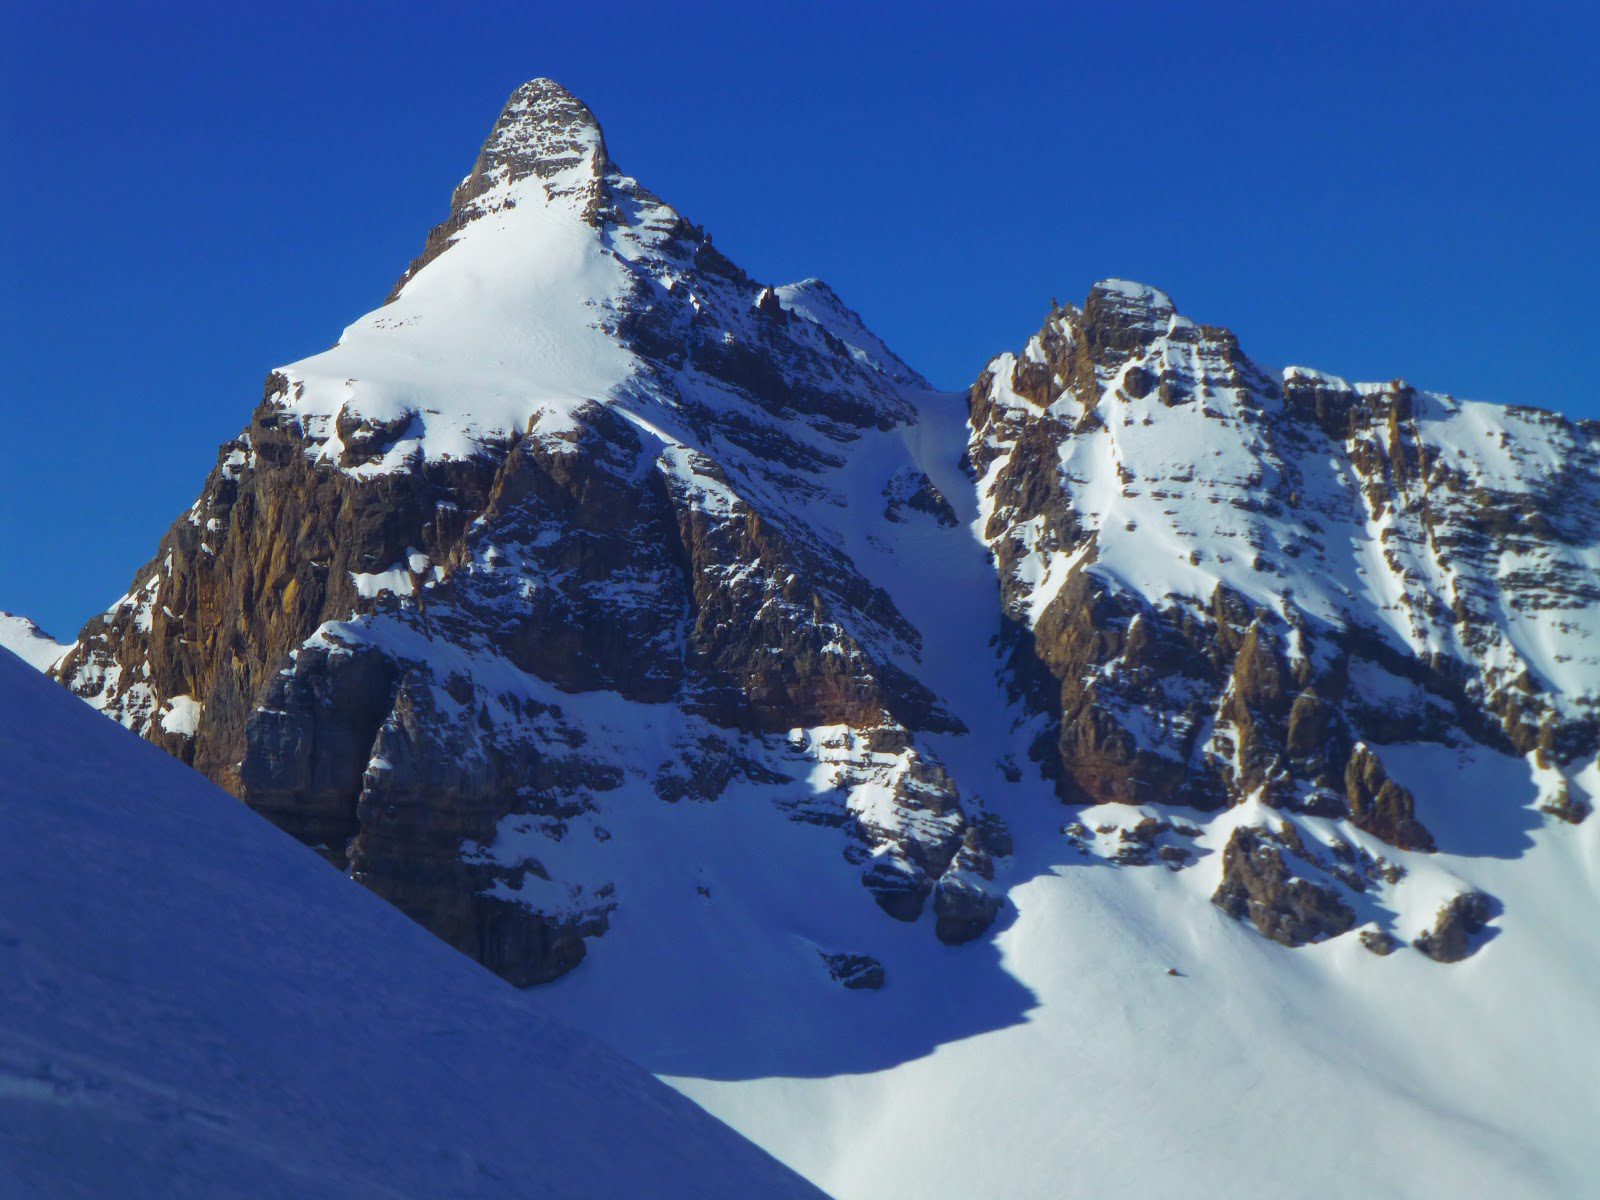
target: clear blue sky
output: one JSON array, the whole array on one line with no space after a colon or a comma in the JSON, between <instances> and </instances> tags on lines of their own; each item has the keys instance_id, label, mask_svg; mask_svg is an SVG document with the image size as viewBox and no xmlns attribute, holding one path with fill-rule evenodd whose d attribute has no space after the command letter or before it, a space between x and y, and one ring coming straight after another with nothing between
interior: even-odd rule
<instances>
[{"instance_id":1,"label":"clear blue sky","mask_svg":"<svg viewBox=\"0 0 1600 1200\"><path fill-rule=\"evenodd\" d=\"M965 387L991 354L1019 345L1041 322L1051 297L1080 301L1095 278L1118 274L1163 286L1196 319L1230 325L1255 357L1600 418L1594 292L1600 269L1600 7L1593 3L1119 3L973 6L604 3L408 4L101 4L9 0L0 7L0 198L5 234L1 274L0 607L28 612L61 638L121 593L256 402L267 369L330 345L344 325L379 302L445 207L507 93L536 74L564 81L601 116L615 159L698 223L758 278L825 277L907 359L944 386Z\"/></svg>"}]
</instances>

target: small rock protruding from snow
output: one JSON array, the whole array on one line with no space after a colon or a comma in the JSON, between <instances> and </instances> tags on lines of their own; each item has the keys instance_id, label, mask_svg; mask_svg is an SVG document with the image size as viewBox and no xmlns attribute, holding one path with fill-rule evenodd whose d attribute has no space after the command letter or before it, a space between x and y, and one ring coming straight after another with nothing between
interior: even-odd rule
<instances>
[{"instance_id":1,"label":"small rock protruding from snow","mask_svg":"<svg viewBox=\"0 0 1600 1200\"><path fill-rule=\"evenodd\" d=\"M1441 907L1432 927L1413 940L1414 947L1433 960L1443 963L1457 962L1471 955L1484 940L1488 925L1501 908L1494 898L1480 891L1472 890L1455 895Z\"/></svg>"},{"instance_id":2,"label":"small rock protruding from snow","mask_svg":"<svg viewBox=\"0 0 1600 1200\"><path fill-rule=\"evenodd\" d=\"M885 982L885 973L883 965L879 960L864 954L819 951L831 977L844 988L854 990L880 990Z\"/></svg>"}]
</instances>

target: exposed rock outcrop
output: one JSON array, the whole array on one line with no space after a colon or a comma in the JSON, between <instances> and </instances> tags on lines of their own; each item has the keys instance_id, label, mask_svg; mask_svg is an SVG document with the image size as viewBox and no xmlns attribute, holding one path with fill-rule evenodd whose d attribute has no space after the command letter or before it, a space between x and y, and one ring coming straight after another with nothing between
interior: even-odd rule
<instances>
[{"instance_id":1,"label":"exposed rock outcrop","mask_svg":"<svg viewBox=\"0 0 1600 1200\"><path fill-rule=\"evenodd\" d=\"M852 990L877 990L883 987L886 976L882 963L870 956L840 952L819 952L831 977L843 987Z\"/></svg>"},{"instance_id":2,"label":"exposed rock outcrop","mask_svg":"<svg viewBox=\"0 0 1600 1200\"><path fill-rule=\"evenodd\" d=\"M1265 829L1241 827L1233 831L1223 852L1223 876L1212 902L1234 919L1247 920L1262 934L1287 946L1300 946L1342 934L1355 924L1355 914L1334 888L1297 876L1286 862L1283 844Z\"/></svg>"},{"instance_id":3,"label":"exposed rock outcrop","mask_svg":"<svg viewBox=\"0 0 1600 1200\"><path fill-rule=\"evenodd\" d=\"M1455 895L1441 907L1431 928L1413 940L1413 946L1428 957L1439 963L1454 963L1469 957L1481 945L1483 932L1499 910L1498 903L1484 892L1470 891Z\"/></svg>"},{"instance_id":4,"label":"exposed rock outcrop","mask_svg":"<svg viewBox=\"0 0 1600 1200\"><path fill-rule=\"evenodd\" d=\"M1361 930L1359 938L1363 947L1376 956L1387 957L1402 946L1400 940L1386 931L1375 929Z\"/></svg>"}]
</instances>

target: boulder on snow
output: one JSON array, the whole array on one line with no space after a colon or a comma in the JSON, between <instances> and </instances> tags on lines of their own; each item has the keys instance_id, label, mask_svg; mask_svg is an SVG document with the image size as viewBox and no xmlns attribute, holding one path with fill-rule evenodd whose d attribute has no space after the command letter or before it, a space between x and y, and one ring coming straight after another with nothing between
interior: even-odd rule
<instances>
[{"instance_id":1,"label":"boulder on snow","mask_svg":"<svg viewBox=\"0 0 1600 1200\"><path fill-rule=\"evenodd\" d=\"M1433 927L1413 940L1412 945L1433 960L1443 963L1459 962L1473 954L1487 939L1483 937L1487 924L1500 910L1499 902L1486 893L1475 890L1461 893L1453 897L1440 908Z\"/></svg>"},{"instance_id":2,"label":"boulder on snow","mask_svg":"<svg viewBox=\"0 0 1600 1200\"><path fill-rule=\"evenodd\" d=\"M1391 954L1401 946L1401 941L1386 931L1375 929L1365 929L1360 932L1359 939L1363 947L1377 956L1385 957Z\"/></svg>"},{"instance_id":3,"label":"boulder on snow","mask_svg":"<svg viewBox=\"0 0 1600 1200\"><path fill-rule=\"evenodd\" d=\"M845 988L853 990L876 990L881 988L885 981L885 972L882 962L868 955L843 952L818 951L819 954L833 979Z\"/></svg>"}]
</instances>

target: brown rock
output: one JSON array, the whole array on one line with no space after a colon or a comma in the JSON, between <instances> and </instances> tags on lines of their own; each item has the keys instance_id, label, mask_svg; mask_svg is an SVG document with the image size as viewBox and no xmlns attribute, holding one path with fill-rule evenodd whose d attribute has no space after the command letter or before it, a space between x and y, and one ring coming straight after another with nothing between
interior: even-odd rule
<instances>
[{"instance_id":1,"label":"brown rock","mask_svg":"<svg viewBox=\"0 0 1600 1200\"><path fill-rule=\"evenodd\" d=\"M1362 946L1375 955L1382 957L1388 956L1401 946L1400 940L1388 932L1375 929L1365 929L1360 932L1359 937Z\"/></svg>"},{"instance_id":2,"label":"brown rock","mask_svg":"<svg viewBox=\"0 0 1600 1200\"><path fill-rule=\"evenodd\" d=\"M1433 837L1414 815L1414 800L1409 791L1389 778L1379 758L1370 748L1359 744L1351 754L1344 775L1351 822L1399 848L1430 851L1434 849Z\"/></svg>"},{"instance_id":3,"label":"brown rock","mask_svg":"<svg viewBox=\"0 0 1600 1200\"><path fill-rule=\"evenodd\" d=\"M1354 913L1333 889L1292 875L1278 846L1268 830L1240 826L1232 833L1223 853L1223 876L1212 902L1235 919L1249 920L1262 934L1285 945L1300 946L1344 933L1354 925Z\"/></svg>"},{"instance_id":4,"label":"brown rock","mask_svg":"<svg viewBox=\"0 0 1600 1200\"><path fill-rule=\"evenodd\" d=\"M1498 911L1498 903L1484 892L1468 891L1457 895L1439 909L1433 927L1413 940L1414 947L1437 962L1451 963L1463 960L1475 952L1481 944L1480 936Z\"/></svg>"}]
</instances>

